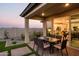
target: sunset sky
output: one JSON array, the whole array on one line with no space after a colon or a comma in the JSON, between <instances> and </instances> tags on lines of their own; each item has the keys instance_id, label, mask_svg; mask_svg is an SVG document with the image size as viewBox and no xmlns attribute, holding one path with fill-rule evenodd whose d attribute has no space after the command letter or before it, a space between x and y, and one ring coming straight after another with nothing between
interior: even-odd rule
<instances>
[{"instance_id":1,"label":"sunset sky","mask_svg":"<svg viewBox=\"0 0 79 59\"><path fill-rule=\"evenodd\" d=\"M15 27L20 28L24 28L24 18L23 18L19 16L20 14L25 8L28 4L26 3L0 3L0 28L5 27L10 27L8 28L12 27L10 28ZM39 21L30 20L30 28L41 28L42 26L43 25L39 23L41 22Z\"/></svg>"}]
</instances>

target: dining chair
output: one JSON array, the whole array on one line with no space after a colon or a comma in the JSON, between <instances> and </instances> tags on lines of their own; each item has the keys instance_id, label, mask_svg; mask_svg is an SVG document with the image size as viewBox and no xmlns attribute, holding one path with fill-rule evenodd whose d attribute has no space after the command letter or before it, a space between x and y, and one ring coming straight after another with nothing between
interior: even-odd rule
<instances>
[{"instance_id":1,"label":"dining chair","mask_svg":"<svg viewBox=\"0 0 79 59\"><path fill-rule=\"evenodd\" d=\"M45 50L46 51L50 52L49 51L50 44L43 41L44 40L38 39L39 42L38 47L38 51L39 49L43 52L41 52L42 54L40 55L44 55Z\"/></svg>"},{"instance_id":2,"label":"dining chair","mask_svg":"<svg viewBox=\"0 0 79 59\"><path fill-rule=\"evenodd\" d=\"M62 55L63 57L63 50L65 49L67 56L68 54L68 52L66 47L67 43L67 39L65 40L64 40L60 43L62 44L57 44L53 46L57 49L58 53L60 49Z\"/></svg>"},{"instance_id":3,"label":"dining chair","mask_svg":"<svg viewBox=\"0 0 79 59\"><path fill-rule=\"evenodd\" d=\"M53 34L49 37L55 38L55 35Z\"/></svg>"},{"instance_id":4,"label":"dining chair","mask_svg":"<svg viewBox=\"0 0 79 59\"><path fill-rule=\"evenodd\" d=\"M55 43L58 44L61 42L62 38L62 36L60 35L56 35L56 39L57 39L59 40Z\"/></svg>"},{"instance_id":5,"label":"dining chair","mask_svg":"<svg viewBox=\"0 0 79 59\"><path fill-rule=\"evenodd\" d=\"M38 38L35 38L33 39L34 41L33 49L37 48L36 49L37 53L38 51Z\"/></svg>"},{"instance_id":6,"label":"dining chair","mask_svg":"<svg viewBox=\"0 0 79 59\"><path fill-rule=\"evenodd\" d=\"M60 35L56 35L57 40L58 39L61 39L63 37Z\"/></svg>"}]
</instances>

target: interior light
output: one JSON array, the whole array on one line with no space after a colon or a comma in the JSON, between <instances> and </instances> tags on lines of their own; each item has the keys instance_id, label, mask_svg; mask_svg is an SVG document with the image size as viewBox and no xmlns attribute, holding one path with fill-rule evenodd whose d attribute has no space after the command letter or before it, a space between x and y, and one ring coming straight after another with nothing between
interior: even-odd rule
<instances>
[{"instance_id":1,"label":"interior light","mask_svg":"<svg viewBox=\"0 0 79 59\"><path fill-rule=\"evenodd\" d=\"M66 3L65 5L66 7L69 6L69 3Z\"/></svg>"},{"instance_id":2,"label":"interior light","mask_svg":"<svg viewBox=\"0 0 79 59\"><path fill-rule=\"evenodd\" d=\"M46 14L42 13L42 17L43 16Z\"/></svg>"}]
</instances>

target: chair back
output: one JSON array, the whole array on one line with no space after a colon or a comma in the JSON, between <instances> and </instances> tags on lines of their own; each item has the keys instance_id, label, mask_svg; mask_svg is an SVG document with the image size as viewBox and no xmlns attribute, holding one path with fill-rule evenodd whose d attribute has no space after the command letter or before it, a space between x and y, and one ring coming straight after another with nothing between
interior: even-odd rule
<instances>
[{"instance_id":1,"label":"chair back","mask_svg":"<svg viewBox=\"0 0 79 59\"><path fill-rule=\"evenodd\" d=\"M59 43L60 43L62 39L62 36L58 35L57 34L56 39L61 39L56 42Z\"/></svg>"},{"instance_id":2,"label":"chair back","mask_svg":"<svg viewBox=\"0 0 79 59\"><path fill-rule=\"evenodd\" d=\"M38 38L34 38L34 44L38 45Z\"/></svg>"},{"instance_id":3,"label":"chair back","mask_svg":"<svg viewBox=\"0 0 79 59\"><path fill-rule=\"evenodd\" d=\"M53 34L50 36L53 38L55 38L55 35Z\"/></svg>"},{"instance_id":4,"label":"chair back","mask_svg":"<svg viewBox=\"0 0 79 59\"><path fill-rule=\"evenodd\" d=\"M56 36L57 39L61 39L63 37L59 35Z\"/></svg>"},{"instance_id":5,"label":"chair back","mask_svg":"<svg viewBox=\"0 0 79 59\"><path fill-rule=\"evenodd\" d=\"M43 49L44 45L44 41L40 39L37 40L39 41L38 46L39 48Z\"/></svg>"},{"instance_id":6,"label":"chair back","mask_svg":"<svg viewBox=\"0 0 79 59\"><path fill-rule=\"evenodd\" d=\"M38 38L34 38L34 44L36 44L39 48L43 48L44 44L43 46L44 41Z\"/></svg>"},{"instance_id":7,"label":"chair back","mask_svg":"<svg viewBox=\"0 0 79 59\"><path fill-rule=\"evenodd\" d=\"M62 49L66 48L67 42L67 40L63 40L61 44L61 49Z\"/></svg>"}]
</instances>

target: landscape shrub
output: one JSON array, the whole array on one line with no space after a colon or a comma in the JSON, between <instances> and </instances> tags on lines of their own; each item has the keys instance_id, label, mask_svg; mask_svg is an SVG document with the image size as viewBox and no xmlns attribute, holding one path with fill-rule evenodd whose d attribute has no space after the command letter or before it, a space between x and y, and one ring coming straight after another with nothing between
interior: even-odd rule
<instances>
[{"instance_id":1,"label":"landscape shrub","mask_svg":"<svg viewBox=\"0 0 79 59\"><path fill-rule=\"evenodd\" d=\"M18 42L15 41L13 42L12 43L12 44L16 44Z\"/></svg>"}]
</instances>

